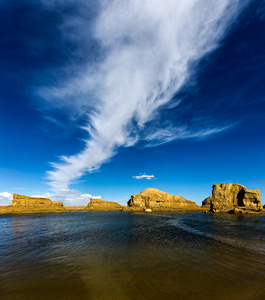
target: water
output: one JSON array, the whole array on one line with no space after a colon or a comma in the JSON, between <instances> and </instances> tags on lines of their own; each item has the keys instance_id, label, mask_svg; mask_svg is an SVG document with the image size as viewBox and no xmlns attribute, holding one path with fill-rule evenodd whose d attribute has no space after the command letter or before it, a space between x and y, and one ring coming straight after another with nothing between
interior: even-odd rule
<instances>
[{"instance_id":1,"label":"water","mask_svg":"<svg viewBox=\"0 0 265 300\"><path fill-rule=\"evenodd\" d=\"M255 216L213 215L202 213L155 214L134 214L118 212L73 212L73 213L54 215L0 216L0 300L85 299L215 299L265 299L265 215Z\"/></svg>"}]
</instances>

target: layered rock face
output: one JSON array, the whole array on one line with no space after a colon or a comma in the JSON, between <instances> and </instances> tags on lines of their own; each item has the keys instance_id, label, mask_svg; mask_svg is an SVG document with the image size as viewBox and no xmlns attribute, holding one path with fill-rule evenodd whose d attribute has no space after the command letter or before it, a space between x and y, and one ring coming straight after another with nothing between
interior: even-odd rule
<instances>
[{"instance_id":1,"label":"layered rock face","mask_svg":"<svg viewBox=\"0 0 265 300\"><path fill-rule=\"evenodd\" d=\"M21 195L15 194L14 193L12 202L10 205L5 207L3 205L0 209L0 213L48 213L65 212L65 209L62 202L53 201L47 198L42 198L32 197Z\"/></svg>"},{"instance_id":2,"label":"layered rock face","mask_svg":"<svg viewBox=\"0 0 265 300\"><path fill-rule=\"evenodd\" d=\"M64 208L65 208L67 212L82 211L87 211L87 206L64 206Z\"/></svg>"},{"instance_id":3,"label":"layered rock face","mask_svg":"<svg viewBox=\"0 0 265 300\"><path fill-rule=\"evenodd\" d=\"M211 207L211 211L214 212L239 213L249 213L258 212L262 211L262 207L259 190L250 190L243 186L238 184L226 183L222 183L213 185Z\"/></svg>"},{"instance_id":4,"label":"layered rock face","mask_svg":"<svg viewBox=\"0 0 265 300\"><path fill-rule=\"evenodd\" d=\"M134 210L139 210L139 211L143 210L150 209L154 211L175 211L173 210L187 211L200 210L200 207L194 202L187 200L184 197L172 195L154 188L149 188L144 190L139 194L131 196L131 199L127 202L128 207Z\"/></svg>"},{"instance_id":5,"label":"layered rock face","mask_svg":"<svg viewBox=\"0 0 265 300\"><path fill-rule=\"evenodd\" d=\"M42 207L49 208L53 207L59 208L63 207L63 202L53 201L47 198L42 198L25 196L23 195L13 194L13 199L11 205L11 206L22 207Z\"/></svg>"},{"instance_id":6,"label":"layered rock face","mask_svg":"<svg viewBox=\"0 0 265 300\"><path fill-rule=\"evenodd\" d=\"M202 206L200 206L206 210L210 210L211 209L212 197L213 196L210 196L208 197L202 201Z\"/></svg>"},{"instance_id":7,"label":"layered rock face","mask_svg":"<svg viewBox=\"0 0 265 300\"><path fill-rule=\"evenodd\" d=\"M103 200L95 199L91 199L87 206L88 210L103 211L120 211L122 210L122 206L119 204L115 202L112 202Z\"/></svg>"}]
</instances>

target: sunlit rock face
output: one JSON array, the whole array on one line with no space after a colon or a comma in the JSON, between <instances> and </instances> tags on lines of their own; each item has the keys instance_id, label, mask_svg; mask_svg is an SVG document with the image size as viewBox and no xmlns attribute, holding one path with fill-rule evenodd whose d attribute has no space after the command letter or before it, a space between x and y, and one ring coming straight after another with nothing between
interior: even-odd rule
<instances>
[{"instance_id":1,"label":"sunlit rock face","mask_svg":"<svg viewBox=\"0 0 265 300\"><path fill-rule=\"evenodd\" d=\"M241 185L237 184L229 183L220 183L213 185L211 207L211 211L214 212L239 213L249 213L258 212L262 211L262 206L260 196L260 190L250 190Z\"/></svg>"},{"instance_id":2,"label":"sunlit rock face","mask_svg":"<svg viewBox=\"0 0 265 300\"><path fill-rule=\"evenodd\" d=\"M58 208L63 207L63 202L53 201L47 198L42 198L25 196L23 195L13 194L13 198L12 202L10 206L23 207L27 207L46 208L50 208L54 207Z\"/></svg>"},{"instance_id":3,"label":"sunlit rock face","mask_svg":"<svg viewBox=\"0 0 265 300\"><path fill-rule=\"evenodd\" d=\"M154 211L160 211L181 210L186 211L193 210L200 210L200 207L194 202L187 200L180 196L172 195L154 188L150 188L143 190L140 194L134 195L133 194L127 204L129 208L136 210L140 210L151 209Z\"/></svg>"},{"instance_id":4,"label":"sunlit rock face","mask_svg":"<svg viewBox=\"0 0 265 300\"><path fill-rule=\"evenodd\" d=\"M7 213L5 214L14 213L18 214L29 213L54 213L65 212L65 209L62 202L53 201L47 198L45 198L31 197L22 195L14 194L13 197L12 203L8 206L4 207L4 206L0 207L0 213Z\"/></svg>"},{"instance_id":5,"label":"sunlit rock face","mask_svg":"<svg viewBox=\"0 0 265 300\"><path fill-rule=\"evenodd\" d=\"M105 211L111 211L122 210L122 206L119 204L115 202L112 202L103 200L95 199L91 199L87 206L88 210Z\"/></svg>"},{"instance_id":6,"label":"sunlit rock face","mask_svg":"<svg viewBox=\"0 0 265 300\"><path fill-rule=\"evenodd\" d=\"M200 206L206 210L210 210L211 208L212 196L210 196L208 197L202 201L202 206Z\"/></svg>"}]
</instances>

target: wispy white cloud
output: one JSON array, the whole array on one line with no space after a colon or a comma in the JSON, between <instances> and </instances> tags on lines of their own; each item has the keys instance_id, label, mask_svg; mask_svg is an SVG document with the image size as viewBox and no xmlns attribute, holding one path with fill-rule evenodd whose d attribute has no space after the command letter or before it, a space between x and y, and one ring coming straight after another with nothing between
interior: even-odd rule
<instances>
[{"instance_id":1,"label":"wispy white cloud","mask_svg":"<svg viewBox=\"0 0 265 300\"><path fill-rule=\"evenodd\" d=\"M54 195L50 193L44 193L46 194L41 195L43 194L33 195L30 197L44 198L50 198Z\"/></svg>"},{"instance_id":2,"label":"wispy white cloud","mask_svg":"<svg viewBox=\"0 0 265 300\"><path fill-rule=\"evenodd\" d=\"M89 33L87 39L95 39L102 54L101 59L83 66L71 77L60 85L51 88L43 87L37 91L39 95L47 99L55 105L71 107L71 111L81 111L88 119L87 125L81 128L87 132L84 149L78 154L70 156L60 156L60 162L52 164L53 170L48 172L48 177L53 190L62 190L67 189L69 185L86 173L98 169L102 164L115 155L119 147L127 147L135 145L139 140L145 140L149 146L168 142L176 139L205 137L222 131L227 128L205 128L197 130L187 128L182 126L178 128L172 127L155 129L151 132L146 132L146 127L152 127L152 121L157 118L161 109L167 104L172 103L172 98L188 81L194 73L194 66L200 59L218 47L227 29L234 21L241 10L249 1L229 0L214 1L210 0L166 0L162 2L158 0L101 1L101 12L97 17L92 27L87 25L86 17L71 16L71 20L65 20L65 24L62 28L66 37L69 31L69 40L75 36L82 35L83 48L86 44L84 34L89 27ZM182 99L175 99L175 106L180 103Z\"/></svg>"},{"instance_id":3,"label":"wispy white cloud","mask_svg":"<svg viewBox=\"0 0 265 300\"><path fill-rule=\"evenodd\" d=\"M99 196L93 196L89 194L81 194L79 198L77 199L80 199L88 201L92 198L95 199L101 199L101 198L100 194Z\"/></svg>"},{"instance_id":4,"label":"wispy white cloud","mask_svg":"<svg viewBox=\"0 0 265 300\"><path fill-rule=\"evenodd\" d=\"M178 139L187 139L191 138L202 139L229 129L233 127L236 124L232 124L230 125L218 128L213 128L197 129L188 129L187 126L176 127L172 127L161 129L159 129L153 132L147 134L145 138L146 141L149 141L146 146L148 147L152 147L164 144L172 141Z\"/></svg>"},{"instance_id":5,"label":"wispy white cloud","mask_svg":"<svg viewBox=\"0 0 265 300\"><path fill-rule=\"evenodd\" d=\"M155 179L154 175L151 175L141 174L137 176L132 176L133 178L138 179L143 179L150 180Z\"/></svg>"},{"instance_id":6,"label":"wispy white cloud","mask_svg":"<svg viewBox=\"0 0 265 300\"><path fill-rule=\"evenodd\" d=\"M7 205L11 204L12 198L13 200L13 195L11 193L7 192L4 192L0 193L0 205Z\"/></svg>"}]
</instances>

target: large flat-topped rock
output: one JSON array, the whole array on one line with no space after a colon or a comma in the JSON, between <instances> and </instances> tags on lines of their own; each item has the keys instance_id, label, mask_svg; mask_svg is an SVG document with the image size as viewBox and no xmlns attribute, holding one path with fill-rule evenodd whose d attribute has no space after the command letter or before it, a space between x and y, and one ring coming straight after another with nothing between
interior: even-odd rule
<instances>
[{"instance_id":1,"label":"large flat-topped rock","mask_svg":"<svg viewBox=\"0 0 265 300\"><path fill-rule=\"evenodd\" d=\"M245 213L258 212L262 211L262 206L260 196L260 190L250 190L242 185L230 183L221 183L213 185L211 207L211 211L213 212L240 213Z\"/></svg>"},{"instance_id":2,"label":"large flat-topped rock","mask_svg":"<svg viewBox=\"0 0 265 300\"><path fill-rule=\"evenodd\" d=\"M87 206L87 207L89 210L108 211L114 211L118 210L118 211L122 210L122 206L119 204L115 202L106 201L104 200L94 199L90 199L90 201Z\"/></svg>"},{"instance_id":3,"label":"large flat-topped rock","mask_svg":"<svg viewBox=\"0 0 265 300\"><path fill-rule=\"evenodd\" d=\"M24 195L13 194L13 199L11 205L11 206L28 207L63 207L63 202L53 201L47 198L35 197L24 196Z\"/></svg>"},{"instance_id":4,"label":"large flat-topped rock","mask_svg":"<svg viewBox=\"0 0 265 300\"><path fill-rule=\"evenodd\" d=\"M172 195L154 188L149 188L144 190L139 194L131 196L131 199L127 202L128 207L137 210L143 210L150 209L154 211L182 210L200 210L200 207L194 202L188 200L180 196Z\"/></svg>"},{"instance_id":5,"label":"large flat-topped rock","mask_svg":"<svg viewBox=\"0 0 265 300\"><path fill-rule=\"evenodd\" d=\"M53 213L66 212L62 202L54 201L51 200L47 198L33 197L26 196L22 195L14 194L13 197L12 203L8 206L1 206L0 209L0 214L9 214L16 213L14 214L33 213Z\"/></svg>"}]
</instances>

